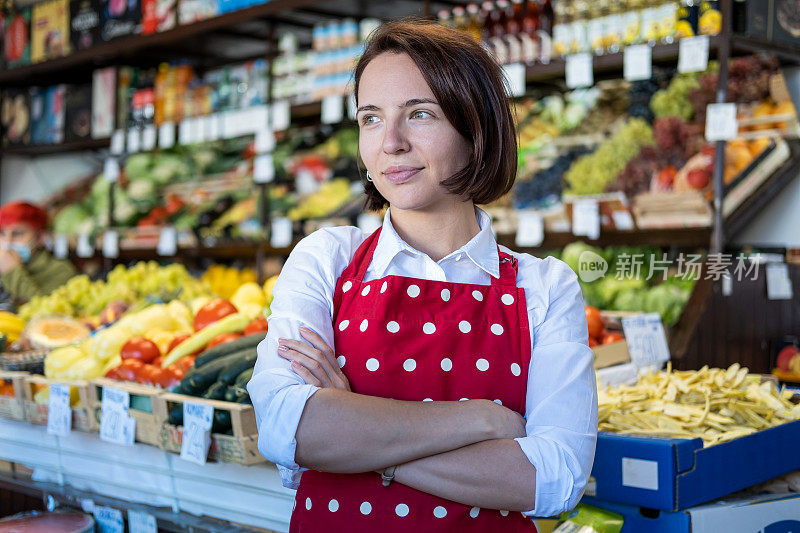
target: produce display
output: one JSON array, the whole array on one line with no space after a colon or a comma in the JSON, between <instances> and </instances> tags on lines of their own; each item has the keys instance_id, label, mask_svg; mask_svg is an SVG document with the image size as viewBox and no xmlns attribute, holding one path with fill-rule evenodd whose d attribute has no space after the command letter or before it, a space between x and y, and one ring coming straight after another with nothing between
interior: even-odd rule
<instances>
[{"instance_id":1,"label":"produce display","mask_svg":"<svg viewBox=\"0 0 800 533\"><path fill-rule=\"evenodd\" d=\"M800 347L790 344L782 348L778 353L776 360L776 367L772 372L777 378L782 380L796 383L800 382Z\"/></svg>"},{"instance_id":2,"label":"produce display","mask_svg":"<svg viewBox=\"0 0 800 533\"><path fill-rule=\"evenodd\" d=\"M673 371L669 362L666 370L642 376L636 384L605 387L598 385L599 430L610 432L678 438L702 438L705 447L729 441L765 429L795 420L800 419L800 406L791 402L792 392L787 390L777 390L774 384L768 381L762 382L761 376L748 374L748 370L735 363L726 369L704 367L697 371Z\"/></svg>"},{"instance_id":3,"label":"produce display","mask_svg":"<svg viewBox=\"0 0 800 533\"><path fill-rule=\"evenodd\" d=\"M585 306L585 312L589 336L589 347L593 348L600 345L605 345L614 344L620 341L624 340L624 336L619 332L607 330L605 323L598 308L590 306Z\"/></svg>"}]
</instances>

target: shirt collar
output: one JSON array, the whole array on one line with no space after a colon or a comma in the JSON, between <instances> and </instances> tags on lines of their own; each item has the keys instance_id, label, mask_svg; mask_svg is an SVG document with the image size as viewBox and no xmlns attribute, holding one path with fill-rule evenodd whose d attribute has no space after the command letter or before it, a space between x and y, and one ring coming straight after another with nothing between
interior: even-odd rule
<instances>
[{"instance_id":1,"label":"shirt collar","mask_svg":"<svg viewBox=\"0 0 800 533\"><path fill-rule=\"evenodd\" d=\"M476 207L476 216L480 230L470 241L444 258L440 262L462 253L477 266L495 278L499 278L499 255L496 240L491 227L491 217L484 211ZM410 255L422 255L422 253L412 247L401 238L392 225L389 208L384 217L381 233L373 255L372 264L376 277L383 277L389 265L396 255L400 253L406 253Z\"/></svg>"}]
</instances>

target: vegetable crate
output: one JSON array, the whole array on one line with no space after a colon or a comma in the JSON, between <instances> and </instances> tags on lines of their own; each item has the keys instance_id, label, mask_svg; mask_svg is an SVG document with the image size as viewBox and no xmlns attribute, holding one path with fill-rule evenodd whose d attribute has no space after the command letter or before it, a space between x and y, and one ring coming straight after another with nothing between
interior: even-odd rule
<instances>
[{"instance_id":1,"label":"vegetable crate","mask_svg":"<svg viewBox=\"0 0 800 533\"><path fill-rule=\"evenodd\" d=\"M50 379L40 375L30 375L26 378L24 387L26 416L29 423L39 425L47 425L49 408L49 384L61 384L70 386L70 400L72 415L72 429L84 432L96 432L98 427L92 414L88 382L79 380Z\"/></svg>"},{"instance_id":2,"label":"vegetable crate","mask_svg":"<svg viewBox=\"0 0 800 533\"><path fill-rule=\"evenodd\" d=\"M129 414L136 419L135 441L155 446L159 445L159 437L162 420L166 418L166 414L158 411L162 404L155 400L162 394L161 389L139 384L127 382L122 382L105 378L98 378L91 380L89 389L91 406L94 414L94 419L98 429L101 417L102 393L103 387L110 387L128 392L130 397Z\"/></svg>"},{"instance_id":3,"label":"vegetable crate","mask_svg":"<svg viewBox=\"0 0 800 533\"><path fill-rule=\"evenodd\" d=\"M231 435L220 433L212 433L209 459L220 462L234 463L244 465L251 465L267 461L261 456L257 446L258 437L254 409L252 405L206 399L178 394L166 393L159 396L156 401L161 404L157 412L166 413L161 429L159 448L172 453L180 453L181 449L183 433L182 421L183 403L189 401L213 406L215 425L218 429L220 419L230 418Z\"/></svg>"},{"instance_id":4,"label":"vegetable crate","mask_svg":"<svg viewBox=\"0 0 800 533\"><path fill-rule=\"evenodd\" d=\"M0 371L0 417L12 420L25 421L25 378L29 375L27 372L11 371Z\"/></svg>"}]
</instances>

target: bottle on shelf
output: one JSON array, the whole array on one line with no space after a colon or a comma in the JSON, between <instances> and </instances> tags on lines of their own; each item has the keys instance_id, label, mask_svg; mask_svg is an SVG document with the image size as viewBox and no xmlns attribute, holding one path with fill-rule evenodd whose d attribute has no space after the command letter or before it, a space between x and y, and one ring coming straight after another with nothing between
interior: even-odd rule
<instances>
[{"instance_id":1,"label":"bottle on shelf","mask_svg":"<svg viewBox=\"0 0 800 533\"><path fill-rule=\"evenodd\" d=\"M633 45L641 42L641 29L643 2L642 0L628 0L626 9L622 16L622 24L623 28L622 43L625 45Z\"/></svg>"},{"instance_id":2,"label":"bottle on shelf","mask_svg":"<svg viewBox=\"0 0 800 533\"><path fill-rule=\"evenodd\" d=\"M676 22L678 7L676 0L667 0L662 2L659 8L659 40L661 43L668 44L675 42L676 34Z\"/></svg>"},{"instance_id":3,"label":"bottle on shelf","mask_svg":"<svg viewBox=\"0 0 800 533\"><path fill-rule=\"evenodd\" d=\"M588 12L588 17L587 32L590 51L597 55L601 55L605 52L606 28L606 19L607 3L597 0L590 5Z\"/></svg>"},{"instance_id":4,"label":"bottle on shelf","mask_svg":"<svg viewBox=\"0 0 800 533\"><path fill-rule=\"evenodd\" d=\"M659 5L657 0L643 0L643 6L641 18L641 41L650 44L651 46L657 44L659 37Z\"/></svg>"},{"instance_id":5,"label":"bottle on shelf","mask_svg":"<svg viewBox=\"0 0 800 533\"><path fill-rule=\"evenodd\" d=\"M452 11L454 28L461 31L467 31L467 24L466 13L464 7L460 6L455 6Z\"/></svg>"},{"instance_id":6,"label":"bottle on shelf","mask_svg":"<svg viewBox=\"0 0 800 533\"><path fill-rule=\"evenodd\" d=\"M553 34L555 19L555 15L551 0L542 0L539 9L539 27L538 38L540 53L540 61L548 64L553 53ZM535 0L528 0L528 4L536 3Z\"/></svg>"},{"instance_id":7,"label":"bottle on shelf","mask_svg":"<svg viewBox=\"0 0 800 533\"><path fill-rule=\"evenodd\" d=\"M480 43L482 39L482 32L481 13L478 4L474 3L469 3L466 8L467 14L467 22L466 31L476 42Z\"/></svg>"},{"instance_id":8,"label":"bottle on shelf","mask_svg":"<svg viewBox=\"0 0 800 533\"><path fill-rule=\"evenodd\" d=\"M588 0L574 0L573 5L573 15L570 36L571 42L568 53L590 52L591 48L589 40L589 9Z\"/></svg>"},{"instance_id":9,"label":"bottle on shelf","mask_svg":"<svg viewBox=\"0 0 800 533\"><path fill-rule=\"evenodd\" d=\"M618 2L610 2L606 5L606 9L604 19L604 48L607 53L616 53L620 51L622 44L622 38L624 30L623 21L623 13L626 6L625 2L620 1Z\"/></svg>"},{"instance_id":10,"label":"bottle on shelf","mask_svg":"<svg viewBox=\"0 0 800 533\"><path fill-rule=\"evenodd\" d=\"M542 60L543 55L541 51L540 34L540 13L537 5L535 1L528 0L525 6L520 35L520 40L522 47L522 57L525 62L531 64ZM549 54L547 59L549 62Z\"/></svg>"},{"instance_id":11,"label":"bottle on shelf","mask_svg":"<svg viewBox=\"0 0 800 533\"><path fill-rule=\"evenodd\" d=\"M572 2L568 0L559 0L555 6L555 19L553 29L553 39L552 48L554 57L561 57L571 52L572 36L572 26L573 22L572 17L573 13Z\"/></svg>"},{"instance_id":12,"label":"bottle on shelf","mask_svg":"<svg viewBox=\"0 0 800 533\"><path fill-rule=\"evenodd\" d=\"M506 63L516 63L522 60L521 42L519 36L521 32L522 12L522 0L511 0L511 3L506 2L505 13L505 40L507 44L508 52ZM520 17L516 18L519 10Z\"/></svg>"},{"instance_id":13,"label":"bottle on shelf","mask_svg":"<svg viewBox=\"0 0 800 533\"><path fill-rule=\"evenodd\" d=\"M722 28L722 16L720 11L719 0L703 0L699 6L698 29L698 33L702 35L718 35Z\"/></svg>"},{"instance_id":14,"label":"bottle on shelf","mask_svg":"<svg viewBox=\"0 0 800 533\"><path fill-rule=\"evenodd\" d=\"M504 22L505 16L503 7L498 1L497 5L487 1L483 5L484 12L488 13L485 19L487 23L489 38L485 44L490 52L498 63L502 64L506 63L508 55L507 45L505 41L505 27Z\"/></svg>"}]
</instances>

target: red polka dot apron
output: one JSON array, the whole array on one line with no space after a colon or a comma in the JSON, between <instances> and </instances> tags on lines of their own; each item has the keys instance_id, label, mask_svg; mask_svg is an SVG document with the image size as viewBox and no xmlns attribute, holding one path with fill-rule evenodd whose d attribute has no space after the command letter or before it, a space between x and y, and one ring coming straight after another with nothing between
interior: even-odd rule
<instances>
[{"instance_id":1,"label":"red polka dot apron","mask_svg":"<svg viewBox=\"0 0 800 533\"><path fill-rule=\"evenodd\" d=\"M339 364L349 380L353 392L408 401L453 401L471 399L490 399L524 415L531 345L524 291L516 286L517 260L500 252L500 277L489 286L432 281L398 276L389 276L367 282L363 281L380 236L380 228L364 242L338 280L334 297L334 342ZM496 532L536 531L534 523L520 513L470 507L422 492L396 482L385 488L378 473L332 474L310 470L303 473L296 497L290 528L291 533L330 531L398 533L433 531Z\"/></svg>"}]
</instances>

